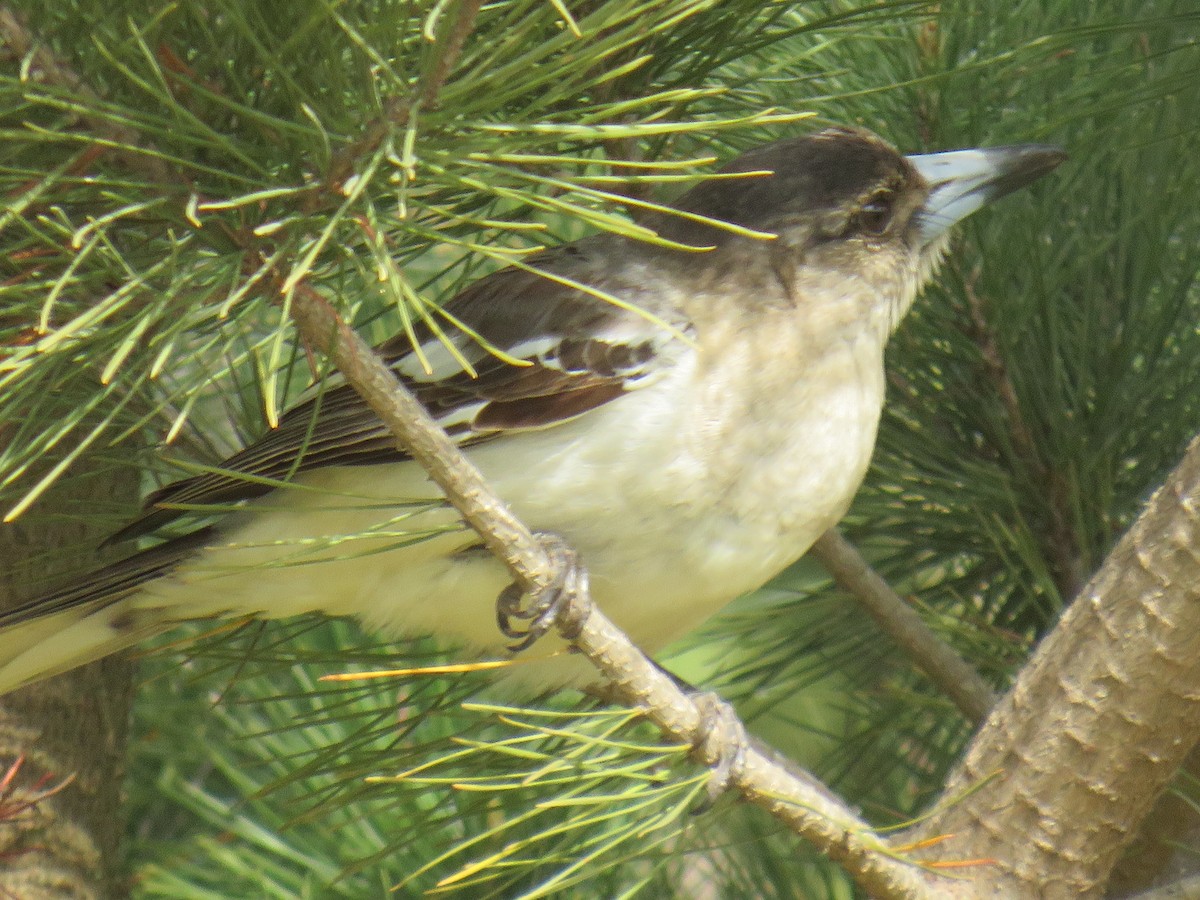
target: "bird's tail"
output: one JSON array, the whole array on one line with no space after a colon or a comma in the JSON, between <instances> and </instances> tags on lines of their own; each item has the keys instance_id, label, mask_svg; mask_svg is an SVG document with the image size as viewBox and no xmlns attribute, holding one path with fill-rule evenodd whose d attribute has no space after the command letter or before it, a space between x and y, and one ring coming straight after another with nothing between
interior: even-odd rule
<instances>
[{"instance_id":1,"label":"bird's tail","mask_svg":"<svg viewBox=\"0 0 1200 900\"><path fill-rule=\"evenodd\" d=\"M67 586L0 613L0 694L66 671L124 649L171 626L172 621L160 611L130 602L144 584L170 573L183 560L205 543L210 529L205 529L135 554Z\"/></svg>"}]
</instances>

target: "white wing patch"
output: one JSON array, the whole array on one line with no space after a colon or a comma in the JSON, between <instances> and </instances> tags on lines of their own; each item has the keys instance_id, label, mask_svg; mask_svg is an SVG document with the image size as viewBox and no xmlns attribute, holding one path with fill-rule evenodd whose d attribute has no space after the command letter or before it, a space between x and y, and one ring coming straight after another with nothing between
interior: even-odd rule
<instances>
[{"instance_id":1,"label":"white wing patch","mask_svg":"<svg viewBox=\"0 0 1200 900\"><path fill-rule=\"evenodd\" d=\"M408 353L394 365L394 369L401 375L417 383L436 383L466 372L461 362L464 358L472 364L476 363L487 351L468 335L459 332L449 336L427 340Z\"/></svg>"},{"instance_id":2,"label":"white wing patch","mask_svg":"<svg viewBox=\"0 0 1200 900\"><path fill-rule=\"evenodd\" d=\"M543 335L538 337L525 340L514 345L506 351L510 356L521 359L536 360L544 363L553 359L559 346L562 341L562 337L558 335Z\"/></svg>"}]
</instances>

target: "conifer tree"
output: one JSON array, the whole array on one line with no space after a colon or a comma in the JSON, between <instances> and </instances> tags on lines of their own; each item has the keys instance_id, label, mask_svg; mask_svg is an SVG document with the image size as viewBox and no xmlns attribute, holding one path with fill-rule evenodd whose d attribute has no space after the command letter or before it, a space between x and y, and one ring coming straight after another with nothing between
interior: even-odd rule
<instances>
[{"instance_id":1,"label":"conifer tree","mask_svg":"<svg viewBox=\"0 0 1200 900\"><path fill-rule=\"evenodd\" d=\"M867 126L907 152L1036 141L1064 145L1072 159L1043 184L974 219L889 348L889 400L870 477L839 534L661 659L676 675L730 698L753 735L827 784L846 807L829 843L739 785L709 801L710 768L638 712L575 694L504 700L484 673L436 669L461 657L427 639L395 643L345 620L185 625L137 665L113 659L0 699L0 753L13 783L0 794L0 887L16 896L176 897L563 896L853 897L857 885L877 896L1091 896L1187 879L1198 849L1195 778L1176 769L1200 737L1200 616L1200 449L1189 443L1200 430L1200 158L1193 152L1200 115L1200 18L1187 0L1018 3L817 0L793 4L680 0L356 2L14 2L0 5L0 192L0 506L0 604L10 605L100 561L95 543L125 520L153 485L204 468L273 425L287 403L337 367L295 322L317 300L370 342L428 320L451 332L437 305L470 281L531 251L601 229L650 239L638 218L738 150L834 122ZM861 605L882 592L884 610L916 611L937 642L900 639ZM425 671L393 678L318 681L323 675L403 668ZM948 651L971 677L947 680L933 657Z\"/></svg>"}]
</instances>

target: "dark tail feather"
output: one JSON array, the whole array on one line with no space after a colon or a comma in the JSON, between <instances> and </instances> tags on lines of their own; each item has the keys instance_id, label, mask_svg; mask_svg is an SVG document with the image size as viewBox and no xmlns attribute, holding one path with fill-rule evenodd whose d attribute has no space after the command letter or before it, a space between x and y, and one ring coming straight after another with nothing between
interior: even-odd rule
<instances>
[{"instance_id":1,"label":"dark tail feather","mask_svg":"<svg viewBox=\"0 0 1200 900\"><path fill-rule=\"evenodd\" d=\"M153 609L136 608L123 602L137 593L142 585L168 574L180 563L209 541L213 529L207 528L166 542L105 567L72 584L0 613L0 694L62 672L118 651L173 624Z\"/></svg>"}]
</instances>

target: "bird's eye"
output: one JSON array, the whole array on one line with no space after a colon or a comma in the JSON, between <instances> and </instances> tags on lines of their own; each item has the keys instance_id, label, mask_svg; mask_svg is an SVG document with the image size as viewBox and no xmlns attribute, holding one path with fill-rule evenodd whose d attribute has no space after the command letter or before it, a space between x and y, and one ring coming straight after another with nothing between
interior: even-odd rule
<instances>
[{"instance_id":1,"label":"bird's eye","mask_svg":"<svg viewBox=\"0 0 1200 900\"><path fill-rule=\"evenodd\" d=\"M891 223L894 209L894 194L890 191L879 191L870 197L853 216L852 223L853 229L862 234L870 236L880 236L887 230Z\"/></svg>"}]
</instances>

